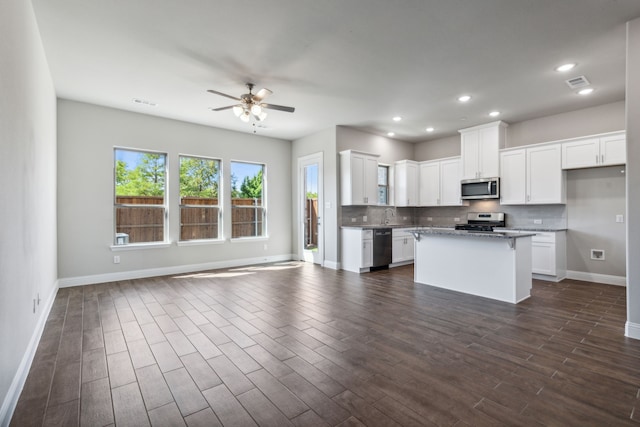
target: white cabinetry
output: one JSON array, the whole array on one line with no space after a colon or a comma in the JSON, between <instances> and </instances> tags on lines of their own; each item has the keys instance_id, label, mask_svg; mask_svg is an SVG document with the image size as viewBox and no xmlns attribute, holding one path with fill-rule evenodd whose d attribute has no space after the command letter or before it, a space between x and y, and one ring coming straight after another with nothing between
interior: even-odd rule
<instances>
[{"instance_id":1,"label":"white cabinetry","mask_svg":"<svg viewBox=\"0 0 640 427\"><path fill-rule=\"evenodd\" d=\"M364 271L368 271L372 265L373 257L373 230L369 229L351 228L343 228L341 232L341 247L342 269L345 270L359 273Z\"/></svg>"},{"instance_id":2,"label":"white cabinetry","mask_svg":"<svg viewBox=\"0 0 640 427\"><path fill-rule=\"evenodd\" d=\"M340 171L341 205L377 205L377 179L378 159L377 155L349 150L340 152Z\"/></svg>"},{"instance_id":3,"label":"white cabinetry","mask_svg":"<svg viewBox=\"0 0 640 427\"><path fill-rule=\"evenodd\" d=\"M460 129L461 139L462 179L468 179L490 177L495 177L499 175L499 150L504 147L506 139L506 130L507 124L500 121L461 130Z\"/></svg>"},{"instance_id":4,"label":"white cabinetry","mask_svg":"<svg viewBox=\"0 0 640 427\"><path fill-rule=\"evenodd\" d=\"M541 232L532 237L532 270L534 277L538 279L558 282L566 277L566 231L559 231L557 232Z\"/></svg>"},{"instance_id":5,"label":"white cabinetry","mask_svg":"<svg viewBox=\"0 0 640 427\"><path fill-rule=\"evenodd\" d=\"M401 263L411 263L414 259L414 239L412 234L406 231L408 229L394 228L392 231L392 264Z\"/></svg>"},{"instance_id":6,"label":"white cabinetry","mask_svg":"<svg viewBox=\"0 0 640 427\"><path fill-rule=\"evenodd\" d=\"M461 205L460 190L460 157L441 160L421 162L419 169L419 206L457 206Z\"/></svg>"},{"instance_id":7,"label":"white cabinetry","mask_svg":"<svg viewBox=\"0 0 640 427\"><path fill-rule=\"evenodd\" d=\"M626 140L624 131L615 133L575 140L562 143L562 169L569 169L604 166L626 164Z\"/></svg>"},{"instance_id":8,"label":"white cabinetry","mask_svg":"<svg viewBox=\"0 0 640 427\"><path fill-rule=\"evenodd\" d=\"M401 161L395 162L394 183L395 186L394 197L395 206L403 207L410 206L418 206L418 163L410 160L403 160Z\"/></svg>"},{"instance_id":9,"label":"white cabinetry","mask_svg":"<svg viewBox=\"0 0 640 427\"><path fill-rule=\"evenodd\" d=\"M565 204L566 173L561 169L561 144L549 144L526 148L510 150L503 150L500 154L501 204L506 205L537 204Z\"/></svg>"}]
</instances>

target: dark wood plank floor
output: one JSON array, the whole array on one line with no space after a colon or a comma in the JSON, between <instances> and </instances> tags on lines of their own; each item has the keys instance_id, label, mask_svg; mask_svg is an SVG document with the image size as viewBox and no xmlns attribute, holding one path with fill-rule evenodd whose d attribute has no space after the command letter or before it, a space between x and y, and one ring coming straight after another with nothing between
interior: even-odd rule
<instances>
[{"instance_id":1,"label":"dark wood plank floor","mask_svg":"<svg viewBox=\"0 0 640 427\"><path fill-rule=\"evenodd\" d=\"M626 313L624 288L566 280L558 284L534 281L533 297L516 306L412 283L413 266L360 275L294 262L62 289L58 293L11 425L153 426L265 426L522 425L603 426L640 424L640 342L623 337Z\"/></svg>"}]
</instances>

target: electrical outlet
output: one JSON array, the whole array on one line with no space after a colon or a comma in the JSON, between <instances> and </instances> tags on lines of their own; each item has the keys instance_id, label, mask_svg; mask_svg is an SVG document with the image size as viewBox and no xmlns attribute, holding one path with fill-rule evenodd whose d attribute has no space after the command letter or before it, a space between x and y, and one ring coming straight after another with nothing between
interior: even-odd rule
<instances>
[{"instance_id":1,"label":"electrical outlet","mask_svg":"<svg viewBox=\"0 0 640 427\"><path fill-rule=\"evenodd\" d=\"M265 243L264 245L264 249L265 251L268 250L268 244Z\"/></svg>"},{"instance_id":2,"label":"electrical outlet","mask_svg":"<svg viewBox=\"0 0 640 427\"><path fill-rule=\"evenodd\" d=\"M460 222L460 218L458 217L454 217L454 222Z\"/></svg>"},{"instance_id":3,"label":"electrical outlet","mask_svg":"<svg viewBox=\"0 0 640 427\"><path fill-rule=\"evenodd\" d=\"M113 263L115 264L119 264L120 262L120 256L117 256L117 255L113 257Z\"/></svg>"},{"instance_id":4,"label":"electrical outlet","mask_svg":"<svg viewBox=\"0 0 640 427\"><path fill-rule=\"evenodd\" d=\"M616 223L624 223L624 216L620 214L616 215Z\"/></svg>"},{"instance_id":5,"label":"electrical outlet","mask_svg":"<svg viewBox=\"0 0 640 427\"><path fill-rule=\"evenodd\" d=\"M351 218L351 222L356 222L357 219L354 217L355 218Z\"/></svg>"},{"instance_id":6,"label":"electrical outlet","mask_svg":"<svg viewBox=\"0 0 640 427\"><path fill-rule=\"evenodd\" d=\"M534 218L533 223L537 225L541 225L543 223L542 219L535 219Z\"/></svg>"},{"instance_id":7,"label":"electrical outlet","mask_svg":"<svg viewBox=\"0 0 640 427\"><path fill-rule=\"evenodd\" d=\"M363 217L363 222L367 222L367 217L365 214Z\"/></svg>"},{"instance_id":8,"label":"electrical outlet","mask_svg":"<svg viewBox=\"0 0 640 427\"><path fill-rule=\"evenodd\" d=\"M408 218L409 217L403 216L403 220L406 221Z\"/></svg>"},{"instance_id":9,"label":"electrical outlet","mask_svg":"<svg viewBox=\"0 0 640 427\"><path fill-rule=\"evenodd\" d=\"M597 260L604 261L605 259L605 251L601 249L591 249L591 259L593 260Z\"/></svg>"},{"instance_id":10,"label":"electrical outlet","mask_svg":"<svg viewBox=\"0 0 640 427\"><path fill-rule=\"evenodd\" d=\"M427 221L431 222L432 220L433 222L433 218L431 217L427 217Z\"/></svg>"}]
</instances>

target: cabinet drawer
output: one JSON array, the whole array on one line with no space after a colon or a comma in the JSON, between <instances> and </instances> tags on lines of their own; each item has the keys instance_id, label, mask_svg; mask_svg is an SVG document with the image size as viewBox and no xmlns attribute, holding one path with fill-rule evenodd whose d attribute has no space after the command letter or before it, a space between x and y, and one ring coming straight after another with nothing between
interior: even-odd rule
<instances>
[{"instance_id":1,"label":"cabinet drawer","mask_svg":"<svg viewBox=\"0 0 640 427\"><path fill-rule=\"evenodd\" d=\"M362 230L362 239L365 240L372 240L373 238L373 230L369 230Z\"/></svg>"},{"instance_id":2,"label":"cabinet drawer","mask_svg":"<svg viewBox=\"0 0 640 427\"><path fill-rule=\"evenodd\" d=\"M554 232L540 232L533 236L532 237L532 242L535 243L555 243L556 237Z\"/></svg>"}]
</instances>

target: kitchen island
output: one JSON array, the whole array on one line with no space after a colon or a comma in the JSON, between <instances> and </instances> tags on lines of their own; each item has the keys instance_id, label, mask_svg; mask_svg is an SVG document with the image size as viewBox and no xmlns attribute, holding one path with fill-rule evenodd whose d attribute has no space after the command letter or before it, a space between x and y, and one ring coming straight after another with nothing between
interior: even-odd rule
<instances>
[{"instance_id":1,"label":"kitchen island","mask_svg":"<svg viewBox=\"0 0 640 427\"><path fill-rule=\"evenodd\" d=\"M532 259L531 238L535 233L487 232L476 232L460 230L427 227L409 230L415 239L414 282L512 303L517 303L529 298L532 280Z\"/></svg>"}]
</instances>

